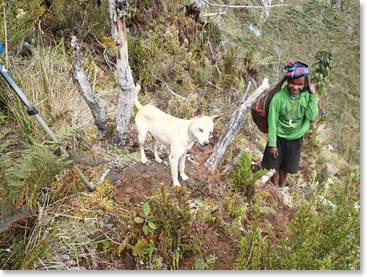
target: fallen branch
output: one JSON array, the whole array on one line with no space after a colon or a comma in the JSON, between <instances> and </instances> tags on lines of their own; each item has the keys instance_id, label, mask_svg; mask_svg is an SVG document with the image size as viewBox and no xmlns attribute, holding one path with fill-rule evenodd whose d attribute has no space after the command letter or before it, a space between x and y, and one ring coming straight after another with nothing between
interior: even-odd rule
<instances>
[{"instance_id":1,"label":"fallen branch","mask_svg":"<svg viewBox=\"0 0 367 277\"><path fill-rule=\"evenodd\" d=\"M246 90L242 98L241 103L244 103L246 100L252 83L251 79L248 83Z\"/></svg>"},{"instance_id":2,"label":"fallen branch","mask_svg":"<svg viewBox=\"0 0 367 277\"><path fill-rule=\"evenodd\" d=\"M256 186L261 186L268 182L275 173L276 171L275 169L271 169L267 174L263 176L256 182Z\"/></svg>"},{"instance_id":3,"label":"fallen branch","mask_svg":"<svg viewBox=\"0 0 367 277\"><path fill-rule=\"evenodd\" d=\"M218 142L215 146L212 153L207 160L205 164L210 172L214 173L223 157L226 151L228 146L233 142L238 133L244 125L245 119L252 106L261 95L265 92L269 85L268 79L264 78L262 85L253 92L241 106L234 112L232 117L226 129L222 134Z\"/></svg>"},{"instance_id":4,"label":"fallen branch","mask_svg":"<svg viewBox=\"0 0 367 277\"><path fill-rule=\"evenodd\" d=\"M24 209L14 213L13 215L9 216L4 219L0 219L0 233L1 233L8 230L13 224L25 218L29 217L32 213L30 209Z\"/></svg>"}]
</instances>

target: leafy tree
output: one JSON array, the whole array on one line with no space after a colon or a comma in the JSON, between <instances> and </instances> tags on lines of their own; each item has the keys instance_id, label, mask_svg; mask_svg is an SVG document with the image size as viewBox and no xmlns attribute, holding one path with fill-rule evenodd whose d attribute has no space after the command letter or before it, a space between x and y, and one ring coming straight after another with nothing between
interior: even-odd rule
<instances>
[{"instance_id":1,"label":"leafy tree","mask_svg":"<svg viewBox=\"0 0 367 277\"><path fill-rule=\"evenodd\" d=\"M44 1L40 0L34 0L26 1L18 0L14 1L4 0L2 10L0 11L1 15L0 19L0 23L2 27L0 30L0 35L1 39L7 43L9 50L16 51L20 43L26 38L30 36L34 33L34 30L38 28L38 24L40 19L46 12L46 8L44 5Z\"/></svg>"}]
</instances>

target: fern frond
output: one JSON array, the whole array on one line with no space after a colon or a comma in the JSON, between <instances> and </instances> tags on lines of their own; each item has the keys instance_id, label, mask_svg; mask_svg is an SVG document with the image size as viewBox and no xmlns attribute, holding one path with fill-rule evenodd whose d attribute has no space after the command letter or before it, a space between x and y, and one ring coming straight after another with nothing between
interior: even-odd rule
<instances>
[{"instance_id":1,"label":"fern frond","mask_svg":"<svg viewBox=\"0 0 367 277\"><path fill-rule=\"evenodd\" d=\"M53 145L60 146L67 141L75 136L80 129L81 127L77 125L73 125L75 126L62 126L55 136L56 136L56 141L48 141L48 143Z\"/></svg>"},{"instance_id":2,"label":"fern frond","mask_svg":"<svg viewBox=\"0 0 367 277\"><path fill-rule=\"evenodd\" d=\"M22 200L28 200L33 199L40 189L52 181L57 174L67 166L71 162L63 157L54 156L53 146L46 145L36 142L25 148L19 158L15 158L9 153L0 156L0 170L5 173L0 176L0 181L2 194L14 203L15 200L19 200L19 194L25 186L28 186ZM4 143L0 143L2 149L5 147ZM7 196L3 194L7 192Z\"/></svg>"}]
</instances>

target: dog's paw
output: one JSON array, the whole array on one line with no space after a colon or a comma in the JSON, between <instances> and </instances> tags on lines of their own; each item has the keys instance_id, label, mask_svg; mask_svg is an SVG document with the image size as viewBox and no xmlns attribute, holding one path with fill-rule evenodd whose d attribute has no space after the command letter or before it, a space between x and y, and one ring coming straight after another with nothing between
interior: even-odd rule
<instances>
[{"instance_id":1,"label":"dog's paw","mask_svg":"<svg viewBox=\"0 0 367 277\"><path fill-rule=\"evenodd\" d=\"M173 187L177 188L181 187L181 184L177 181L178 182L173 182Z\"/></svg>"},{"instance_id":2,"label":"dog's paw","mask_svg":"<svg viewBox=\"0 0 367 277\"><path fill-rule=\"evenodd\" d=\"M186 181L190 178L185 174L180 174L181 178L183 181Z\"/></svg>"},{"instance_id":3,"label":"dog's paw","mask_svg":"<svg viewBox=\"0 0 367 277\"><path fill-rule=\"evenodd\" d=\"M158 157L155 158L155 159L157 163L160 163L158 164L162 163L162 159L161 159Z\"/></svg>"},{"instance_id":4,"label":"dog's paw","mask_svg":"<svg viewBox=\"0 0 367 277\"><path fill-rule=\"evenodd\" d=\"M145 164L148 162L148 159L146 158L142 158L141 161L144 165Z\"/></svg>"}]
</instances>

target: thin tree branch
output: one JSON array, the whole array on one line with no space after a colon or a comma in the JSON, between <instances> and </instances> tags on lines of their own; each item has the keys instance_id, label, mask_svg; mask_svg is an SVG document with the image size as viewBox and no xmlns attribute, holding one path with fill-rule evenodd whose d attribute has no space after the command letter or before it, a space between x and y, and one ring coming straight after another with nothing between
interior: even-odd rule
<instances>
[{"instance_id":1,"label":"thin tree branch","mask_svg":"<svg viewBox=\"0 0 367 277\"><path fill-rule=\"evenodd\" d=\"M153 74L152 75L155 79L156 77L156 79L164 84L169 92L176 97L183 101L186 99L186 98L180 95L179 95L172 90L165 81L159 78Z\"/></svg>"},{"instance_id":2,"label":"thin tree branch","mask_svg":"<svg viewBox=\"0 0 367 277\"><path fill-rule=\"evenodd\" d=\"M213 7L228 8L243 8L258 9L262 9L265 7L263 6L259 6L241 5L229 5L210 3L209 1L203 0L202 1L208 5ZM274 4L276 5L271 5L267 6L267 8L278 7L282 7L291 6L288 4Z\"/></svg>"}]
</instances>

